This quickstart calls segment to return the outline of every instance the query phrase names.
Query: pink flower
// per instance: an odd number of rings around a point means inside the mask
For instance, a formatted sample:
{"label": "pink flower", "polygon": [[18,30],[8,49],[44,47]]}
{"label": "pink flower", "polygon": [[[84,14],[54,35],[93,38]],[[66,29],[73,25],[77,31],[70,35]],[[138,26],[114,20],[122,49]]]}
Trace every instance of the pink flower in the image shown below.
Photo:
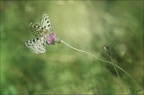
{"label": "pink flower", "polygon": [[50,44],[54,44],[56,36],[56,34],[52,33],[50,33],[47,41],[49,45]]}

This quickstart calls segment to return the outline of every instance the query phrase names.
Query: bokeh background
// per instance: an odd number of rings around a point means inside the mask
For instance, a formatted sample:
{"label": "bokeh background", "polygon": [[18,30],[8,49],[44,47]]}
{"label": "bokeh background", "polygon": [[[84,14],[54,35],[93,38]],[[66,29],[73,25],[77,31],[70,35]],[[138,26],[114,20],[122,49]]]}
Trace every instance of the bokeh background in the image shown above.
{"label": "bokeh background", "polygon": [[[143,0],[139,0],[135,1],[134,0],[122,1],[115,0],[107,1],[71,1],[73,0],[63,1],[59,0],[53,1],[30,1],[26,0],[20,1],[0,1],[1,5],[0,9],[1,17],[0,23],[1,41],[1,77],[0,81],[1,87],[1,95],[18,95],[20,94],[27,95],[66,94],[76,94],[115,95],[119,94],[124,95],[144,94],[143,87],[144,82],[143,63],[143,28],[144,24],[143,19],[144,15],[143,11]],[[136,81],[133,80],[127,75],[119,69],[117,69],[120,75],[120,79],[117,75],[112,65],[102,62],[95,58],[86,54],[76,51],[68,47],[62,43],[51,46],[46,45],[47,52],[43,54],[36,54],[30,51],[24,44],[26,40],[34,38],[28,26],[29,22],[40,22],[43,13],[47,13],[49,15],[54,34],[55,32],[58,38],[79,49],[81,49],[96,55],[102,59],[106,60],[110,60],[108,54],[104,52],[103,47],[105,44],[110,46],[112,55],[113,63],[118,65],[131,75]]]}

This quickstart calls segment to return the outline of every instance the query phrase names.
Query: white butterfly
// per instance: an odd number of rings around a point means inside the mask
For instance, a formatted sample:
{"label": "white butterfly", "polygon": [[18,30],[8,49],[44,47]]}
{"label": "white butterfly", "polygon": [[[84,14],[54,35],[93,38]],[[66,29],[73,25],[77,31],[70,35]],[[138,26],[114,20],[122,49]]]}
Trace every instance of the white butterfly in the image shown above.
{"label": "white butterfly", "polygon": [[46,50],[45,47],[46,43],[50,45],[50,44],[54,44],[48,39],[50,35],[50,34],[54,34],[50,31],[52,31],[51,24],[50,25],[50,20],[47,14],[44,14],[42,18],[41,25],[36,24],[34,23],[30,23],[30,25],[29,25],[31,29],[32,30],[34,35],[36,38],[34,38],[25,42],[25,45],[33,52],[37,54],[39,53],[43,53],[47,51]]}

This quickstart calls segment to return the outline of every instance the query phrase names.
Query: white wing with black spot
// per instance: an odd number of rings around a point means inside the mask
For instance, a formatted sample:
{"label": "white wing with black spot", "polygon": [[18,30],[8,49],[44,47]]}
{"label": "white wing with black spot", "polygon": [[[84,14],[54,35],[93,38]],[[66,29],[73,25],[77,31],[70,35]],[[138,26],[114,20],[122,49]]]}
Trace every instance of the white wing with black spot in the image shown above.
{"label": "white wing with black spot", "polygon": [[25,44],[31,51],[37,54],[40,53],[45,53],[46,51],[45,47],[46,41],[41,40],[44,38],[36,37],[38,38],[36,38],[29,40],[26,41]]}
{"label": "white wing with black spot", "polygon": [[47,14],[44,14],[42,18],[41,25],[41,26],[49,31],[52,31],[52,29],[49,17]]}
{"label": "white wing with black spot", "polygon": [[30,28],[35,37],[41,36],[45,35],[47,31],[41,26],[35,23],[32,23],[32,21],[29,25]]}

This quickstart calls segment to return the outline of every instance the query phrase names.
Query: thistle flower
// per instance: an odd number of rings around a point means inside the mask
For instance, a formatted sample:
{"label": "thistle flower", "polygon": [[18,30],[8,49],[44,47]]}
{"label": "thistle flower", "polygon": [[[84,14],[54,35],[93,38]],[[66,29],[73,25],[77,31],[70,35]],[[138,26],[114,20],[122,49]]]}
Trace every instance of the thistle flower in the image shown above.
{"label": "thistle flower", "polygon": [[49,37],[47,39],[47,44],[51,45],[52,43],[52,45],[55,44],[56,34],[52,33],[49,33]]}

